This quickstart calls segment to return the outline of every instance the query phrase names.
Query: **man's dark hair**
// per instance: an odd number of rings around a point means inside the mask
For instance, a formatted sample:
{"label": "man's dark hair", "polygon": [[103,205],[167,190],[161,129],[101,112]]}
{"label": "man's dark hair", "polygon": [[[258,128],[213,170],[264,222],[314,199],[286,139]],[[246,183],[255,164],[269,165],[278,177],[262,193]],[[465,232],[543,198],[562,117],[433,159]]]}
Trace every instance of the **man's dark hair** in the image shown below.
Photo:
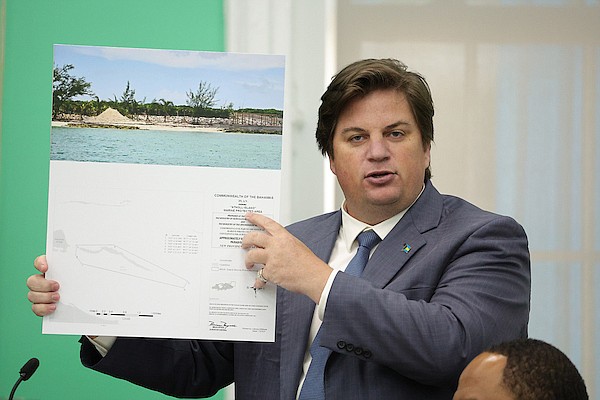
{"label": "man's dark hair", "polygon": [[[385,89],[394,89],[404,94],[419,128],[424,148],[430,145],[433,140],[433,121],[434,109],[430,89],[424,78],[416,72],[407,71],[407,66],[397,60],[391,59],[367,59],[352,63],[340,71],[334,78],[321,98],[322,103],[319,109],[316,137],[319,148],[324,155],[326,154],[334,160],[333,137],[339,116],[351,100],[363,97],[376,90]],[[425,182],[431,178],[431,171],[429,167],[425,170]]]}
{"label": "man's dark hair", "polygon": [[589,398],[584,381],[576,367],[564,353],[557,348],[543,341],[534,339],[519,339],[490,347],[487,352],[507,356],[507,362],[503,374],[503,386],[519,400],[585,400]]}

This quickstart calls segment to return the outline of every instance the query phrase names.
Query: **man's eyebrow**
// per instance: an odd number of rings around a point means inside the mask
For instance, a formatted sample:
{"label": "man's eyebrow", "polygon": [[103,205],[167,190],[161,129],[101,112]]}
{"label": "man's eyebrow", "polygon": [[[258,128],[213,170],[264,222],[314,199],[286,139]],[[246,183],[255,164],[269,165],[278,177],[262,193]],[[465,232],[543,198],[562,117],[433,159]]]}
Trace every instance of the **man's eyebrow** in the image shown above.
{"label": "man's eyebrow", "polygon": [[352,132],[358,132],[362,133],[367,132],[365,129],[358,127],[348,127],[343,129],[342,129],[340,133],[343,134],[349,133]]}
{"label": "man's eyebrow", "polygon": [[411,126],[413,125],[409,122],[404,120],[400,120],[396,122],[387,126],[386,125],[386,129],[390,129],[395,128],[401,126]]}
{"label": "man's eyebrow", "polygon": [[[386,126],[385,129],[387,130],[396,128],[401,126],[405,126],[409,127],[413,125],[409,122],[404,120],[400,120],[398,121],[393,123]],[[367,130],[363,128],[355,126],[350,126],[352,127],[347,127],[343,129],[342,129],[340,133],[343,134],[351,132],[357,132],[362,133],[367,132]]]}

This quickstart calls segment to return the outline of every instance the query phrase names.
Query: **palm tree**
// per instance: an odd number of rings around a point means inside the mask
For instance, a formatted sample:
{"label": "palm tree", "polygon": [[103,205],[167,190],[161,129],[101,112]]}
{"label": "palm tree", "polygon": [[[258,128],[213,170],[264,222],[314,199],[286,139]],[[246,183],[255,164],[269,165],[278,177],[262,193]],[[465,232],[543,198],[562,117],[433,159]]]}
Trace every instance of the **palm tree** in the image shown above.
{"label": "palm tree", "polygon": [[167,122],[167,116],[170,116],[173,108],[174,104],[172,101],[166,100],[162,98],[159,100],[160,108],[164,117],[164,122]]}

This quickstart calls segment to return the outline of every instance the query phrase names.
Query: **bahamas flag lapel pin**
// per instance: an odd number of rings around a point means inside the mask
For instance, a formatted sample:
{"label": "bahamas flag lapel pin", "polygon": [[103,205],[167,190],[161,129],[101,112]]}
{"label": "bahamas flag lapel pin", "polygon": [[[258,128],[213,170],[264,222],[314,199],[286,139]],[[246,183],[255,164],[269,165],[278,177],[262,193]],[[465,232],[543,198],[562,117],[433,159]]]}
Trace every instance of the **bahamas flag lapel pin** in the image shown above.
{"label": "bahamas flag lapel pin", "polygon": [[403,246],[402,252],[403,251],[405,253],[409,253],[411,249],[411,246],[409,244],[405,243]]}

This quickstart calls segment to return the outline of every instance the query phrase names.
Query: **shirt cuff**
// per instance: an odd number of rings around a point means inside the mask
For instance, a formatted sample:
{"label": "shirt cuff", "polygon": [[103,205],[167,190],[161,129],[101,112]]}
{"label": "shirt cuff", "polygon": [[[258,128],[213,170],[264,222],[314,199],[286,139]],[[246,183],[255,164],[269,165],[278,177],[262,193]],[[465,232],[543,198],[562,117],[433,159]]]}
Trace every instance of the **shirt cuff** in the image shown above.
{"label": "shirt cuff", "polygon": [[328,297],[334,280],[339,270],[333,270],[328,279],[321,295],[319,303],[317,306],[318,317],[322,322],[324,315],[325,309]]}
{"label": "shirt cuff", "polygon": [[117,338],[113,336],[97,336],[92,339],[90,336],[86,336],[95,347],[101,356],[104,357],[112,347]]}

